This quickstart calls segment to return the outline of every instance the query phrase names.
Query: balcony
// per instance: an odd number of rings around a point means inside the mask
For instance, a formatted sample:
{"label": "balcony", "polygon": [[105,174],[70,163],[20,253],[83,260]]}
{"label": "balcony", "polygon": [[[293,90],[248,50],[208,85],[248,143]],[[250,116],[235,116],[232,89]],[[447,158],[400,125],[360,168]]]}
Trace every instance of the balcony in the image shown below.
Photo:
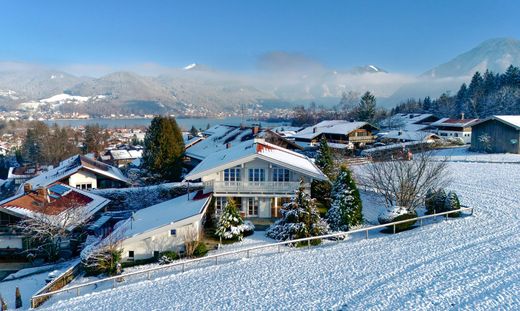
{"label": "balcony", "polygon": [[[217,194],[231,194],[235,196],[246,195],[251,194],[260,195],[264,194],[269,195],[281,194],[282,195],[292,195],[298,188],[300,184],[299,182],[257,182],[241,181],[233,182],[218,181],[214,182],[205,182],[203,187]],[[310,190],[310,184],[304,184],[306,190]]]}

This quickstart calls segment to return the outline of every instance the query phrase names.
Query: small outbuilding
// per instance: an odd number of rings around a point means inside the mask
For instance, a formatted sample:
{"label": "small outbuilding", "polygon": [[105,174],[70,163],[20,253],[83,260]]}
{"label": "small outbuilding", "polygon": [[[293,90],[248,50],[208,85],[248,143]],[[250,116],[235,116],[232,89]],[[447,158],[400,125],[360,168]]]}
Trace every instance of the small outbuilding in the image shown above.
{"label": "small outbuilding", "polygon": [[498,115],[496,116],[492,116],[472,124],[471,147],[472,150],[481,152],[504,153],[511,153],[520,154],[520,149],[519,145],[520,137],[520,115]]}

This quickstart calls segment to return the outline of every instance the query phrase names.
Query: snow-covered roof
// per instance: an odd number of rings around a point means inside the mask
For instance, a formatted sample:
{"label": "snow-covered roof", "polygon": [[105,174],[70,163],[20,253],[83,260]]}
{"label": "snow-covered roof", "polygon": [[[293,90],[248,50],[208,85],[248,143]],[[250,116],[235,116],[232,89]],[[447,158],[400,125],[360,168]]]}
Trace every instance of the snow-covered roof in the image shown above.
{"label": "snow-covered roof", "polygon": [[431,118],[439,119],[432,114],[422,113],[398,113],[380,122],[383,128],[394,129],[399,129],[409,131],[416,131],[421,130],[429,126],[430,122],[426,121]]}
{"label": "snow-covered roof", "polygon": [[474,126],[487,121],[492,120],[496,120],[511,126],[517,129],[518,130],[520,130],[520,115],[495,115],[479,121],[472,124],[470,125]]}
{"label": "snow-covered roof", "polygon": [[395,149],[407,147],[424,144],[429,144],[429,142],[411,141],[410,142],[398,143],[377,147],[366,149],[361,152],[361,155],[369,155],[375,152]]}
{"label": "snow-covered roof", "polygon": [[116,149],[118,150],[114,149],[109,151],[111,155],[114,160],[129,160],[139,158],[143,157],[142,156],[143,151],[141,150],[136,150]]}
{"label": "snow-covered roof", "polygon": [[436,127],[440,126],[455,127],[467,127],[478,121],[480,119],[459,119],[443,118],[435,122],[431,123],[431,126],[436,126]]}
{"label": "snow-covered roof", "polygon": [[188,200],[188,194],[136,211],[134,215],[116,230],[121,232],[126,238],[132,237],[157,228],[203,213],[204,210],[211,198],[211,195],[201,195],[201,192],[191,192]]}
{"label": "snow-covered roof", "polygon": [[83,169],[87,170],[95,174],[101,175],[111,179],[118,180],[125,183],[129,183],[129,181],[118,168],[109,165],[80,155],[75,155],[61,162],[57,167],[42,173],[39,175],[25,182],[30,183],[33,189],[42,186],[47,186],[65,178]]}
{"label": "snow-covered roof", "polygon": [[320,180],[326,180],[327,178],[315,164],[308,157],[273,144],[268,143],[261,139],[252,139],[231,147],[212,154],[207,157],[192,170],[185,178],[187,180],[195,180],[213,172],[219,171],[226,168],[235,166],[242,163],[248,162],[256,158],[262,159],[271,163],[291,169]]}
{"label": "snow-covered roof", "polygon": [[422,131],[405,131],[393,130],[395,131],[390,131],[382,136],[383,139],[396,139],[406,141],[423,141],[432,138],[438,139],[441,137],[439,137],[435,134]]}
{"label": "snow-covered roof", "polygon": [[355,130],[363,127],[368,126],[372,128],[378,129],[366,122],[352,122],[344,120],[327,120],[319,123],[313,126],[307,127],[302,130],[291,136],[293,138],[312,139],[318,136],[323,133],[328,134],[337,134],[346,135]]}
{"label": "snow-covered roof", "polygon": [[[22,217],[27,217],[32,218],[39,214],[55,215],[59,220],[59,216],[67,209],[72,208],[83,208],[85,212],[80,215],[87,219],[100,210],[111,201],[93,193],[74,188],[61,183],[55,183],[41,190],[46,191],[48,200],[43,198],[36,190],[26,193],[22,192],[0,202],[0,210],[4,210]],[[45,202],[40,204],[37,202]]]}

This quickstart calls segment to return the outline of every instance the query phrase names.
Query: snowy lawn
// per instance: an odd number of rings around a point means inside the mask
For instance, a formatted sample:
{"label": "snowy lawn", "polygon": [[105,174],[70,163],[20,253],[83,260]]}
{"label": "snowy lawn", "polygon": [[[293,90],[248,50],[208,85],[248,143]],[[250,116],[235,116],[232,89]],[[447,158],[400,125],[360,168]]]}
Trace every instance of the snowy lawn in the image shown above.
{"label": "snowy lawn", "polygon": [[197,310],[276,309],[335,309],[354,310],[373,309],[377,310],[428,309],[442,310],[451,309],[480,310],[520,308],[520,211],[519,205],[520,164],[450,163],[450,165],[455,181],[452,186],[460,195],[462,203],[476,208],[474,216],[444,221],[394,235],[375,235],[369,240],[356,239],[307,249],[232,261],[174,274],[70,299],[55,297],[43,306],[51,310],[95,310],[118,309],[150,310],[193,309]]}
{"label": "snowy lawn", "polygon": [[465,162],[477,162],[510,163],[520,163],[520,154],[491,154],[471,152],[469,151],[469,147],[459,147],[457,148],[440,149],[435,151],[435,156],[440,157],[449,157],[450,161]]}
{"label": "snowy lawn", "polygon": [[30,306],[30,298],[39,290],[47,284],[45,280],[46,280],[51,272],[54,276],[58,276],[65,271],[71,266],[72,262],[59,263],[59,264],[23,269],[6,277],[0,284],[0,293],[6,302],[9,309],[14,309],[15,305],[15,289],[19,286],[23,302],[23,308],[27,310]]}

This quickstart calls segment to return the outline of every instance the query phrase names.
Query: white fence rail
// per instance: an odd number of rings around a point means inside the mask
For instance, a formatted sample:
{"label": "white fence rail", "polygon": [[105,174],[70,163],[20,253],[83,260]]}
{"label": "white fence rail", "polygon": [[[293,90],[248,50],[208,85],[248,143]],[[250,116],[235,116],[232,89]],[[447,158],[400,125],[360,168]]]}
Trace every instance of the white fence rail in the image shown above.
{"label": "white fence rail", "polygon": [[276,248],[278,252],[282,252],[281,246],[288,246],[300,245],[306,242],[309,247],[311,246],[311,241],[325,239],[336,239],[338,242],[349,235],[356,233],[365,233],[365,238],[369,239],[369,231],[386,228],[392,228],[395,235],[397,225],[412,222],[418,222],[421,227],[425,219],[434,219],[438,217],[444,217],[448,219],[450,214],[462,212],[469,212],[472,216],[474,208],[464,206],[457,210],[443,212],[385,224],[366,227],[344,232],[339,232],[331,234],[291,240],[268,244],[227,252],[207,256],[194,259],[176,262],[147,269],[114,276],[61,289],[50,292],[39,294],[32,296],[31,301],[33,307],[38,305],[37,302],[49,299],[52,295],[74,291],[76,292],[76,296],[80,295],[82,289],[93,285],[97,286],[103,283],[112,283],[112,288],[116,287],[118,282],[122,282],[132,276],[141,275],[146,275],[149,280],[153,272],[166,270],[173,267],[180,267],[183,273],[188,265],[204,261],[213,261],[215,265],[219,263],[219,258],[239,254],[245,254],[248,259],[252,252],[263,249],[272,248]]}

